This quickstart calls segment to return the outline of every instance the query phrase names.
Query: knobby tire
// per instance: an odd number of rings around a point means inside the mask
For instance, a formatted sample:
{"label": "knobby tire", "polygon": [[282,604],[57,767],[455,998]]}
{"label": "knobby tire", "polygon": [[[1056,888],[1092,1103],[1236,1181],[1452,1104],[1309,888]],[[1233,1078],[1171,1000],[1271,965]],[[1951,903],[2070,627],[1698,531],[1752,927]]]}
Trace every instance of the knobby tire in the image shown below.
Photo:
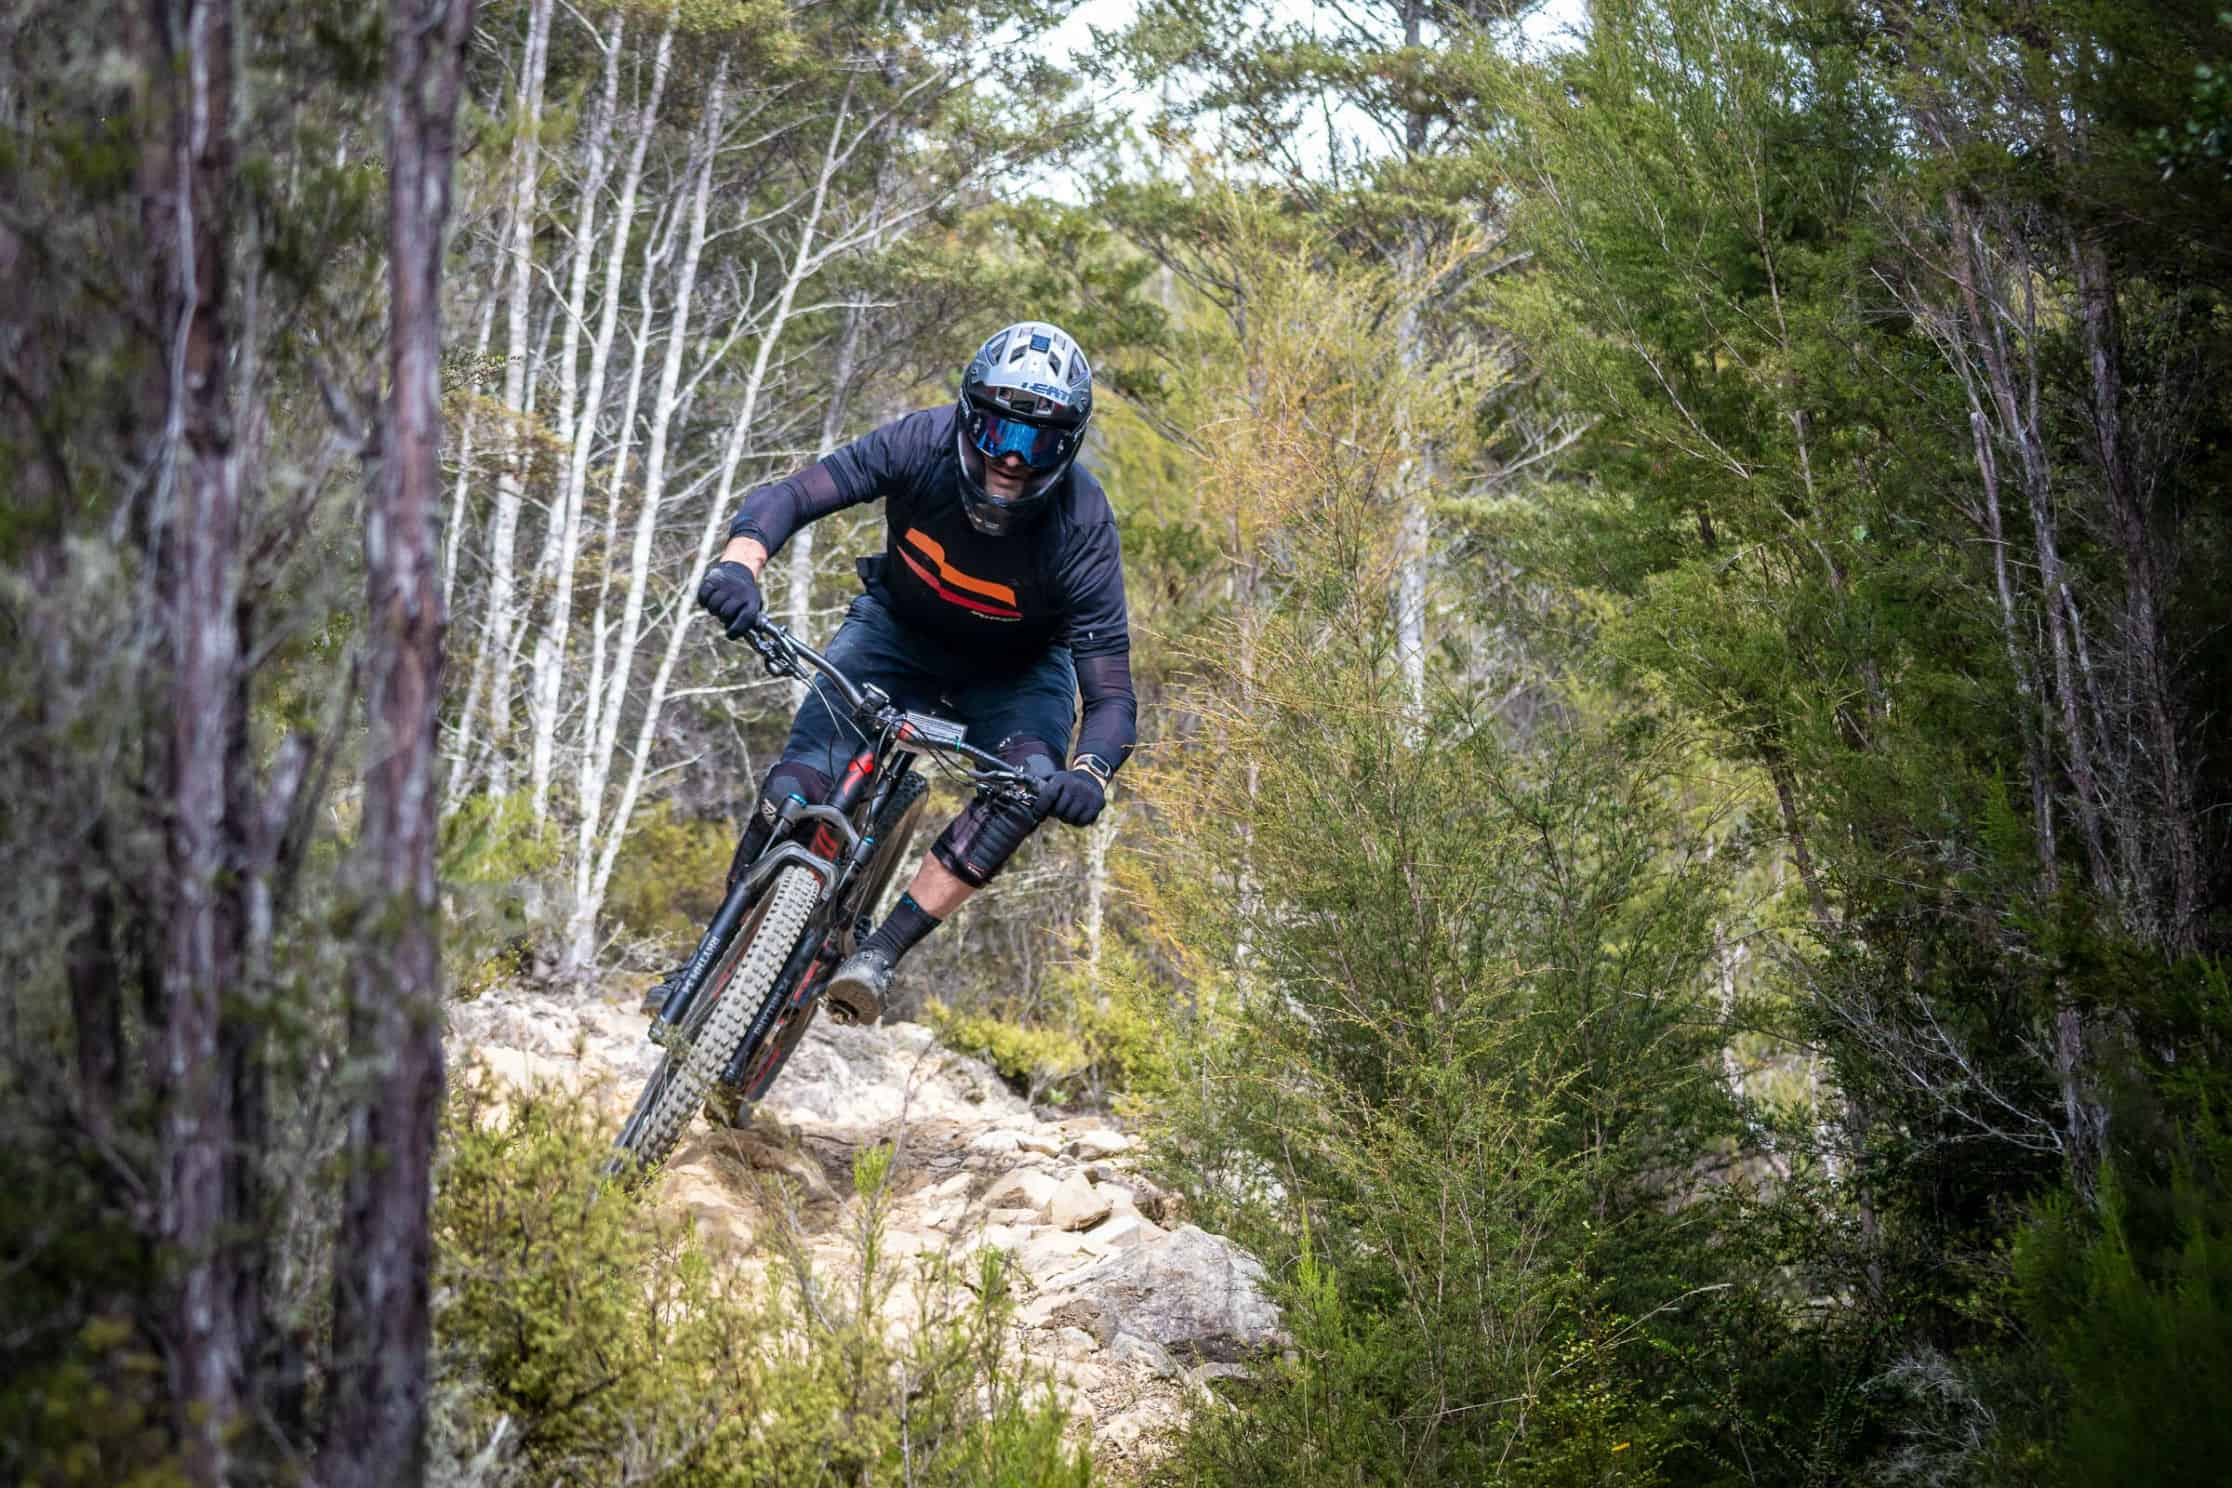
{"label": "knobby tire", "polygon": [[[875,818],[872,829],[879,843],[865,875],[857,908],[872,922],[902,861],[907,857],[927,800],[928,781],[912,773],[903,780]],[[822,1000],[816,983],[829,969],[821,964],[808,971],[810,995],[776,1026],[767,1052],[747,1074],[741,1096],[747,1110],[765,1098],[814,1019]]]}
{"label": "knobby tire", "polygon": [[784,869],[768,888],[757,926],[735,969],[676,1069],[674,1055],[669,1052],[645,1092],[651,1108],[638,1110],[620,1144],[641,1171],[653,1168],[670,1154],[737,1051],[815,908],[821,886],[813,873],[802,866]]}

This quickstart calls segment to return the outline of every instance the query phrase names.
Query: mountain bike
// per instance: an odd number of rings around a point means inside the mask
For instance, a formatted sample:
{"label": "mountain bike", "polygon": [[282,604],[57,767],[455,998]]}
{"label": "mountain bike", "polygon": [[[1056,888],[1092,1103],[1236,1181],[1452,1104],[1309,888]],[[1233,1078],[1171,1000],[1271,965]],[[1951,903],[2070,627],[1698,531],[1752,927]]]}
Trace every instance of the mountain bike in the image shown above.
{"label": "mountain bike", "polygon": [[649,1035],[663,1052],[617,1139],[611,1172],[646,1171],[667,1158],[699,1109],[711,1103],[733,1125],[740,1125],[772,1086],[815,1015],[826,978],[868,933],[884,892],[911,847],[930,784],[916,763],[927,760],[992,795],[1035,806],[1040,779],[967,742],[963,723],[898,708],[880,688],[851,681],[836,665],[764,618],[745,636],[772,675],[810,682],[818,671],[838,694],[862,746],[822,803],[786,800],[761,851],[734,879],[685,967],[652,1017]]}

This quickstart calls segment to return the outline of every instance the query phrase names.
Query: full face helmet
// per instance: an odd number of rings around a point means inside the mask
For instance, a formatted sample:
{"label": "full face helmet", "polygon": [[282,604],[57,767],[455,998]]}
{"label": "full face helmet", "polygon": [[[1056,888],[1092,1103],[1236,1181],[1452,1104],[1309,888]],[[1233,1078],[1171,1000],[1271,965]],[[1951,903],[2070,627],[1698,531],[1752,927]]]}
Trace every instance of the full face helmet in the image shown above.
{"label": "full face helmet", "polygon": [[[1088,361],[1069,335],[1051,324],[1026,320],[990,336],[964,370],[959,398],[957,439],[964,510],[974,528],[989,535],[1004,535],[1026,525],[1040,512],[1075,460],[1091,414],[1092,382]],[[986,482],[987,464],[1009,454],[1019,455],[1025,468],[1023,488],[1013,496],[993,495]]]}

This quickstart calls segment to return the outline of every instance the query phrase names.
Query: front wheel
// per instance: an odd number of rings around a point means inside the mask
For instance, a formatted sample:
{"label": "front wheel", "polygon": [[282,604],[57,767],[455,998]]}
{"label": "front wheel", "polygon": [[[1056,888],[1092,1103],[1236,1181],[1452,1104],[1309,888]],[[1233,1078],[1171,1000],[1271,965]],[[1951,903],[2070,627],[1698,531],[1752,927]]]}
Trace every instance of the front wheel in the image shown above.
{"label": "front wheel", "polygon": [[[871,924],[897,871],[905,861],[926,804],[929,783],[919,775],[909,773],[893,791],[870,826],[878,846],[850,902],[862,925]],[[788,998],[789,1003],[768,1040],[729,1091],[746,1113],[763,1100],[815,1018],[820,1002],[820,985],[833,968],[834,955],[811,963]]]}
{"label": "front wheel", "polygon": [[757,927],[742,948],[732,974],[723,977],[719,968],[708,982],[722,990],[686,1049],[667,1052],[616,1144],[641,1169],[650,1169],[668,1156],[731,1061],[804,930],[819,898],[820,882],[808,868],[790,866],[775,877],[757,914]]}

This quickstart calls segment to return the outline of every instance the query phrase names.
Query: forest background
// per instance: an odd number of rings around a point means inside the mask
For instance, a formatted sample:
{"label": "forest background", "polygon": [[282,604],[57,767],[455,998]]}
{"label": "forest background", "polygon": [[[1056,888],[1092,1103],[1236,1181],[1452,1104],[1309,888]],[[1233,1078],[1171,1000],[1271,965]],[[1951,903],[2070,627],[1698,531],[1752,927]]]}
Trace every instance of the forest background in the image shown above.
{"label": "forest background", "polygon": [[[2226,688],[2232,17],[2188,3],[1601,0],[1556,41],[1499,0],[1148,0],[1066,59],[1041,44],[1067,13],[1040,0],[160,3],[134,9],[27,1],[0,17],[1,834],[8,862],[0,1465],[18,1482],[1073,1482],[1090,1475],[1000,1349],[1007,1299],[989,1274],[906,1344],[876,1332],[871,1231],[852,1312],[749,1289],[590,1178],[599,1132],[563,1100],[492,1112],[470,1074],[443,1082],[439,1003],[510,979],[572,988],[651,973],[702,918],[793,699],[692,618],[691,594],[742,491],[899,412],[944,401],[967,350],[1018,315],[1059,320],[1095,355],[1108,397],[1089,453],[1122,523],[1146,741],[1095,830],[1051,832],[910,965],[908,1007],[1044,1101],[1112,1100],[1150,1130],[1167,1179],[1271,1266],[1296,1346],[1198,1416],[1162,1472],[1185,1484],[2206,1482],[2232,1451]],[[803,533],[770,569],[777,616],[825,632],[879,535],[867,510]]]}

